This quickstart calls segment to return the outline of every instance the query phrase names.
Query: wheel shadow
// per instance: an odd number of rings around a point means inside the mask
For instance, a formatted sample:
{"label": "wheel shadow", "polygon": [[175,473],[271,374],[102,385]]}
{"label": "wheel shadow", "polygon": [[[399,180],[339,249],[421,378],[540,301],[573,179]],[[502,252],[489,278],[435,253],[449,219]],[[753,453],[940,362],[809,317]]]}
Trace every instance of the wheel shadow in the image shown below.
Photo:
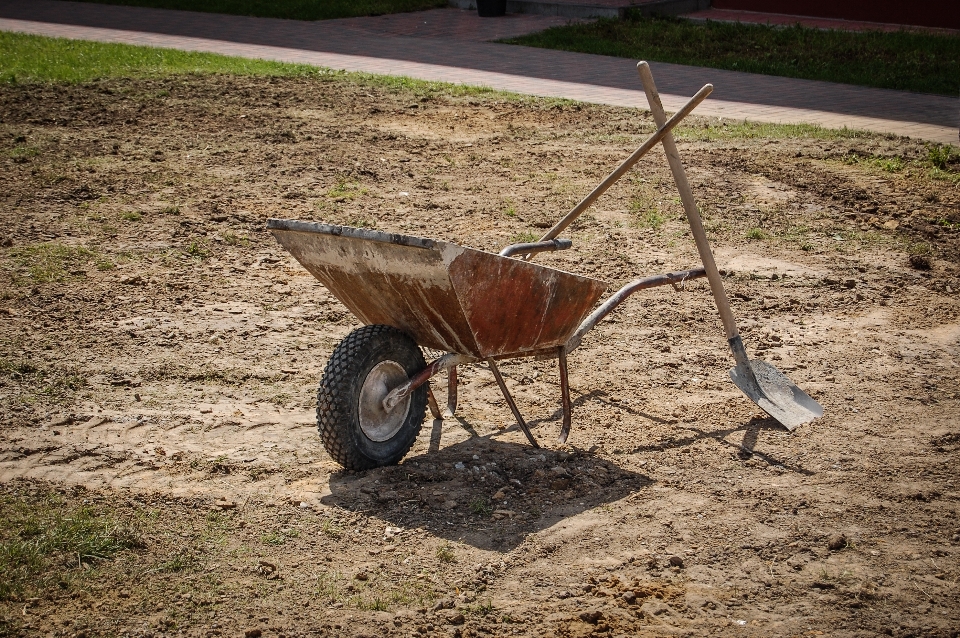
{"label": "wheel shadow", "polygon": [[[641,491],[654,483],[649,477],[622,469],[613,463],[583,450],[564,451],[533,448],[527,445],[502,441],[490,436],[474,436],[465,441],[404,459],[400,465],[354,473],[345,471],[332,474],[329,485],[331,493],[321,500],[324,504],[375,516],[391,527],[422,528],[442,538],[483,549],[506,552],[519,545],[531,534],[554,525],[562,520]],[[431,439],[439,436],[439,427],[435,421]]]}

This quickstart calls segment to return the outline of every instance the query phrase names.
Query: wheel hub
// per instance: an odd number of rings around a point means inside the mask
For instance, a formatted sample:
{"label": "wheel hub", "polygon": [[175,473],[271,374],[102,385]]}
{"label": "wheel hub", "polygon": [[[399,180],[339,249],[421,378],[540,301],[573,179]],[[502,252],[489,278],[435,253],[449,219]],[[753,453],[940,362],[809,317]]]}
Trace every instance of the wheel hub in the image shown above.
{"label": "wheel hub", "polygon": [[371,441],[382,442],[390,439],[400,430],[407,417],[412,397],[408,396],[399,402],[388,413],[383,406],[383,401],[391,390],[408,381],[408,377],[402,366],[390,360],[378,363],[367,375],[362,385],[359,397],[359,421],[361,430]]}

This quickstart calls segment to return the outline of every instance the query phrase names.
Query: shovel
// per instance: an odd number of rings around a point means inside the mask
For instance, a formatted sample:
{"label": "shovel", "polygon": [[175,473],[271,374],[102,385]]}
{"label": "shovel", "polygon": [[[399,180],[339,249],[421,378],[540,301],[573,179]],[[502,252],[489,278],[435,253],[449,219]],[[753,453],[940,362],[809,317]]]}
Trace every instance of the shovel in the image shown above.
{"label": "shovel", "polygon": [[[721,318],[729,345],[734,355],[737,366],[730,370],[730,375],[736,386],[770,416],[792,431],[801,425],[822,416],[824,408],[772,365],[763,361],[749,359],[741,338],[699,215],[698,209],[684,171],[672,133],[666,132],[661,141],[682,200],[687,218]],[[667,120],[648,63],[641,61],[637,66],[651,111],[659,129]]]}

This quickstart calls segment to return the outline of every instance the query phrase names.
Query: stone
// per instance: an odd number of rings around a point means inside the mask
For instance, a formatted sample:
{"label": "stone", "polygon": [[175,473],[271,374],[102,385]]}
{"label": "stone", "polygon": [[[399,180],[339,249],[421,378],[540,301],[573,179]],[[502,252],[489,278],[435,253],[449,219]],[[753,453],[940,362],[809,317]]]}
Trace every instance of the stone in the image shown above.
{"label": "stone", "polygon": [[603,613],[598,610],[593,610],[589,611],[584,611],[579,614],[579,618],[584,622],[591,624],[597,624],[603,617]]}
{"label": "stone", "polygon": [[625,591],[621,594],[621,598],[628,604],[634,604],[636,601],[636,595],[633,591],[627,590],[629,591]]}
{"label": "stone", "polygon": [[848,541],[847,537],[842,534],[838,534],[832,536],[828,539],[827,546],[829,550],[834,551],[838,551],[843,549],[847,547]]}
{"label": "stone", "polygon": [[431,611],[436,612],[446,609],[452,609],[454,606],[454,601],[451,599],[442,599],[436,603],[431,609]]}
{"label": "stone", "polygon": [[684,566],[683,558],[677,555],[669,557],[669,562],[671,566],[681,568]]}
{"label": "stone", "polygon": [[912,255],[909,260],[910,265],[915,269],[925,271],[931,270],[932,266],[930,259],[924,255]]}

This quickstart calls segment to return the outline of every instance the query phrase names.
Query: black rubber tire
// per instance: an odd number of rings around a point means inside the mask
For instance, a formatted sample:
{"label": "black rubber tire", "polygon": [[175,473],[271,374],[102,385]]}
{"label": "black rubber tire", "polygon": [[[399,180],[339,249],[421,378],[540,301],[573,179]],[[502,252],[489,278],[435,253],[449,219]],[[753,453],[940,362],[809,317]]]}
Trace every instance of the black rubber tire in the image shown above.
{"label": "black rubber tire", "polygon": [[408,378],[422,371],[426,366],[422,352],[413,339],[405,333],[393,327],[381,325],[369,325],[353,331],[337,345],[327,364],[318,391],[317,419],[319,432],[325,449],[336,462],[349,470],[362,470],[398,463],[410,449],[418,436],[424,420],[427,401],[427,384],[422,385],[412,393],[409,411],[399,430],[390,438],[384,441],[374,441],[366,436],[360,426],[358,403],[362,386],[371,370],[383,361],[393,361],[404,369]]}

